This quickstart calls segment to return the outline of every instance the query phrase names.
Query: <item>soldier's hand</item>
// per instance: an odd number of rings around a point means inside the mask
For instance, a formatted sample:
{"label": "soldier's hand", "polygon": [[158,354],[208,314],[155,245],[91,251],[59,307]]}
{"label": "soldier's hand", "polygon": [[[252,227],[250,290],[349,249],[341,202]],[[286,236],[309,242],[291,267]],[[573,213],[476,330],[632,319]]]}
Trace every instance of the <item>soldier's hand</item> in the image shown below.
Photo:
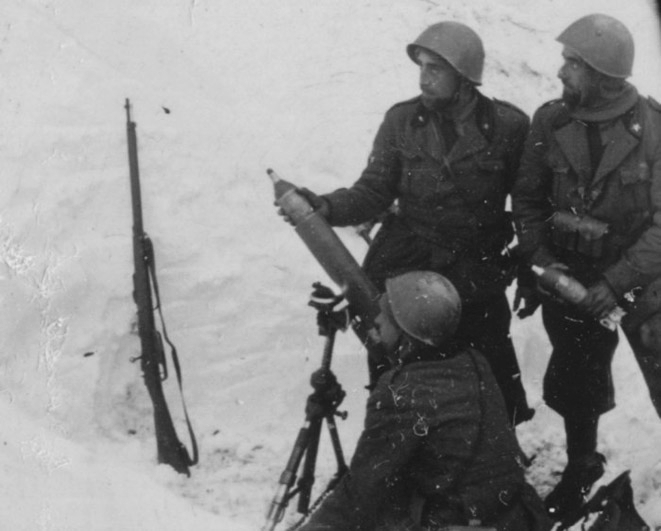
{"label": "soldier's hand", "polygon": [[317,212],[326,219],[330,213],[330,206],[327,200],[319,196],[307,188],[297,188],[297,192],[306,199],[310,204],[315,212]]}
{"label": "soldier's hand", "polygon": [[[330,206],[327,200],[319,196],[307,188],[297,188],[296,191],[309,202],[313,210],[317,212],[325,218],[328,218],[330,211]],[[295,227],[295,224],[289,215],[280,207],[278,210],[278,215],[282,217],[284,221]],[[274,206],[279,207],[278,201],[274,201]]]}
{"label": "soldier's hand", "polygon": [[617,306],[617,297],[610,286],[605,280],[601,280],[591,286],[587,290],[587,296],[577,305],[584,311],[598,319],[605,317]]}
{"label": "soldier's hand", "polygon": [[279,205],[277,201],[274,201],[274,206],[278,207],[277,214],[282,217],[284,221],[293,226],[295,226],[294,222],[293,221]]}
{"label": "soldier's hand", "polygon": [[[528,264],[519,260],[516,269],[516,275],[517,287],[513,303],[513,310],[521,320],[533,314],[541,304],[542,300],[537,285],[537,278]],[[520,309],[522,301],[524,306]]]}
{"label": "soldier's hand", "polygon": [[338,295],[334,293],[331,289],[319,282],[314,282],[313,288],[308,305],[317,310],[317,322],[319,330],[319,334],[323,336],[328,336],[331,330],[346,330],[350,323],[351,318],[347,301],[342,294]]}
{"label": "soldier's hand", "polygon": [[[536,288],[532,287],[518,285],[516,290],[513,305],[513,310],[520,319],[523,319],[532,315],[533,315],[542,302],[540,295]],[[523,307],[520,306],[523,301]]]}

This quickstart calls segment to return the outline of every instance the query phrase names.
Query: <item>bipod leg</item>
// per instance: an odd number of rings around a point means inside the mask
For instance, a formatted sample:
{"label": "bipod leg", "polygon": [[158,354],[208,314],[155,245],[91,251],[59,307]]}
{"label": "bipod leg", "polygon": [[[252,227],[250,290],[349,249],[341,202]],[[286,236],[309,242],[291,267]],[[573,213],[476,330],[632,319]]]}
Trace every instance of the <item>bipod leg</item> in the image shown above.
{"label": "bipod leg", "polygon": [[[289,501],[295,496],[299,495],[298,511],[304,514],[308,513],[312,487],[314,479],[322,421],[326,418],[331,434],[331,438],[338,463],[338,472],[346,469],[334,417],[337,411],[337,407],[344,397],[345,393],[330,370],[330,366],[336,330],[332,329],[327,334],[321,368],[311,375],[311,384],[315,391],[308,398],[306,406],[306,420],[298,435],[285,469],[280,476],[278,489],[269,508],[267,520],[261,531],[273,531],[278,523],[282,520]],[[296,475],[304,455],[305,459],[304,468],[296,488],[292,489],[296,480]]]}
{"label": "bipod leg", "polygon": [[333,412],[329,412],[328,390],[333,384],[335,379],[331,377],[330,367],[336,330],[332,328],[327,332],[322,360],[321,368],[311,376],[311,384],[314,391],[308,398],[306,406],[306,416],[311,421],[310,434],[304,467],[298,484],[299,488],[298,512],[304,514],[308,512],[312,489],[315,479],[315,471],[322,420]]}
{"label": "bipod leg", "polygon": [[302,472],[298,484],[298,488],[299,496],[298,500],[297,511],[302,514],[308,514],[312,488],[315,480],[315,472],[321,428],[323,417],[319,417],[310,422],[309,440]]}
{"label": "bipod leg", "polygon": [[[348,470],[343,451],[341,445],[335,419],[333,414],[331,414],[326,417],[327,424],[329,431],[333,448],[337,463],[338,469],[335,477],[331,485],[329,485],[329,490],[332,489],[339,480]],[[346,413],[340,416],[346,419]]]}
{"label": "bipod leg", "polygon": [[[338,467],[338,478],[342,476],[348,469],[341,446],[335,418],[336,415],[346,420],[347,412],[339,413],[337,408],[343,399],[345,394],[340,385],[336,381],[335,385],[332,409],[326,412],[325,417],[329,431]],[[322,368],[330,370],[330,366],[336,330],[331,329],[325,345],[324,356],[322,364]]]}
{"label": "bipod leg", "polygon": [[279,479],[279,486],[269,508],[266,521],[262,531],[273,531],[278,523],[283,519],[285,511],[290,500],[296,495],[298,491],[292,489],[296,480],[297,472],[303,457],[309,447],[312,430],[319,431],[312,426],[312,422],[307,418],[305,423],[299,431],[293,448],[286,466]]}

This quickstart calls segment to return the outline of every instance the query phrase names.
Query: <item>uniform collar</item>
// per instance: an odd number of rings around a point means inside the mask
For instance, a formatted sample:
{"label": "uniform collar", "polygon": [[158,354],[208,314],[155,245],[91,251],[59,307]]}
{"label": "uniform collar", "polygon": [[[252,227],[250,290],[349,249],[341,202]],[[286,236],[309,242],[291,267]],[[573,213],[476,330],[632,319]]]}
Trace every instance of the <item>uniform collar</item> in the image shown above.
{"label": "uniform collar", "polygon": [[[592,178],[591,187],[598,189],[604,178],[620,165],[625,158],[639,145],[642,132],[642,128],[637,111],[638,107],[635,102],[615,117],[603,123],[603,127],[600,127],[602,142],[605,148],[598,167],[595,171]],[[555,125],[554,135],[562,151],[575,172],[583,182],[589,182],[590,165],[585,121],[577,119],[559,120]],[[636,101],[639,99],[635,90]]]}
{"label": "uniform collar", "polygon": [[[494,133],[494,123],[493,110],[490,100],[474,89],[473,94],[454,114],[459,122],[456,122],[458,138],[450,153],[445,158],[441,152],[442,150],[437,141],[429,138],[427,132],[420,132],[414,133],[417,144],[426,146],[425,150],[435,159],[446,162],[455,161],[486,148],[489,144]],[[411,120],[411,125],[414,131],[427,127],[435,128],[439,127],[434,122],[441,119],[438,112],[429,110],[419,100],[417,109]],[[432,146],[427,145],[427,141],[432,141]],[[441,132],[437,130],[437,135]]]}
{"label": "uniform collar", "polygon": [[616,92],[603,94],[601,100],[597,105],[590,107],[582,107],[568,108],[569,116],[573,119],[589,122],[602,122],[612,120],[624,114],[634,106],[638,99],[638,90],[632,85],[626,82],[624,86],[621,90]]}
{"label": "uniform collar", "polygon": [[425,106],[421,98],[418,99],[416,112],[412,120],[412,125],[417,126],[423,126],[427,124],[431,117],[435,116],[442,121],[448,120],[460,124],[470,119],[475,110],[479,105],[479,100],[485,98],[475,88],[466,86],[466,88],[460,91],[455,102],[443,109],[430,109]]}

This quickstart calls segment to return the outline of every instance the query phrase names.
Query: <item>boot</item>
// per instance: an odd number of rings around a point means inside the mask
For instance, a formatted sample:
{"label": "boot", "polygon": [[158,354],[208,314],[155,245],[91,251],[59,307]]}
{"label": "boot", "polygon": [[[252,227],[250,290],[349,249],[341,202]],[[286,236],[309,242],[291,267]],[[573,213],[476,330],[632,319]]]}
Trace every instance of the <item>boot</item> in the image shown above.
{"label": "boot", "polygon": [[585,501],[593,485],[604,473],[605,456],[597,452],[570,459],[560,481],[549,495],[544,499],[547,512],[554,520],[559,521],[577,511]]}

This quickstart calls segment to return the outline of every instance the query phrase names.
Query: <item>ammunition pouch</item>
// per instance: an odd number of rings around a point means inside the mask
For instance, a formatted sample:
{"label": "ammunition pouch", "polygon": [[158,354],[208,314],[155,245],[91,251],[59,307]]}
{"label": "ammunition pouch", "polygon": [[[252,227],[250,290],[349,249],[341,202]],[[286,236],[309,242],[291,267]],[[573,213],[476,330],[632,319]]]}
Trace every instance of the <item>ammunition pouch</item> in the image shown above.
{"label": "ammunition pouch", "polygon": [[601,258],[605,253],[604,244],[605,236],[609,230],[609,224],[588,216],[580,216],[564,211],[557,211],[551,218],[551,235],[553,243],[564,250],[572,251],[591,258]]}

